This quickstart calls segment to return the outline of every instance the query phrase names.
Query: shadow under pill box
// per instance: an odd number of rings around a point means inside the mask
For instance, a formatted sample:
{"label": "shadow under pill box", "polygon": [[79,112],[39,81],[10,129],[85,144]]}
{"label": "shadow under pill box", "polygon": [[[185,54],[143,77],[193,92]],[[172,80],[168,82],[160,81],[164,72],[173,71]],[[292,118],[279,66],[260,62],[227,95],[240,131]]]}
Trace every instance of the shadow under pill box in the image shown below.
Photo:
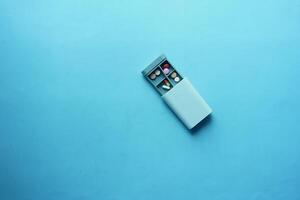
{"label": "shadow under pill box", "polygon": [[212,112],[211,108],[208,105],[193,86],[191,82],[187,78],[182,76],[174,67],[168,60],[165,55],[162,55],[156,59],[147,67],[142,71],[142,73],[146,79],[147,79],[160,95],[164,101],[173,111],[188,129],[191,129],[195,126]]}

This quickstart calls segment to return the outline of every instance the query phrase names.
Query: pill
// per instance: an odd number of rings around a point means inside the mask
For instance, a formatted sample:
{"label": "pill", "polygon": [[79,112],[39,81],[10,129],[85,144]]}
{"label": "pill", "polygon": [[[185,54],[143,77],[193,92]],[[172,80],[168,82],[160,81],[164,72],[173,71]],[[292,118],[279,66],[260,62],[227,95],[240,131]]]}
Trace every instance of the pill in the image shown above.
{"label": "pill", "polygon": [[174,80],[175,82],[179,82],[180,80],[179,76],[178,78],[177,76]]}
{"label": "pill", "polygon": [[153,80],[156,78],[156,74],[154,73],[153,72],[150,76],[150,79]]}
{"label": "pill", "polygon": [[170,86],[170,83],[166,80],[164,80],[165,85]]}
{"label": "pill", "polygon": [[164,74],[167,74],[171,71],[167,68],[164,68],[163,70]]}
{"label": "pill", "polygon": [[163,84],[162,88],[168,90],[170,89],[170,86],[164,85]]}
{"label": "pill", "polygon": [[171,66],[167,63],[166,62],[163,66],[163,68],[169,68]]}
{"label": "pill", "polygon": [[174,71],[171,75],[171,79],[172,77],[173,79],[177,77],[177,73],[175,72]]}
{"label": "pill", "polygon": [[161,72],[160,71],[158,68],[156,71],[155,69],[155,75],[158,76],[159,76]]}

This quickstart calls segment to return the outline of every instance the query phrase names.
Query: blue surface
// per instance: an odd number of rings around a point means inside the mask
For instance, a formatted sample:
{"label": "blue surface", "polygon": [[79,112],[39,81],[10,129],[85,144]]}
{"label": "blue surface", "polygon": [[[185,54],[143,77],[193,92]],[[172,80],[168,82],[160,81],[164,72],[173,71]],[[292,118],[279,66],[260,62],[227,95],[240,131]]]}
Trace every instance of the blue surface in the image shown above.
{"label": "blue surface", "polygon": [[[300,200],[300,130],[299,126],[300,112],[300,0],[257,1],[218,1],[214,0],[194,1],[113,1],[85,0],[35,1],[0,0],[0,106],[0,200],[54,200],[61,199],[134,200],[197,199],[210,200],[231,199]],[[189,78],[214,110],[213,117],[193,132],[189,132],[168,109],[155,91],[143,78],[140,72],[161,53],[165,53],[178,70]]]}

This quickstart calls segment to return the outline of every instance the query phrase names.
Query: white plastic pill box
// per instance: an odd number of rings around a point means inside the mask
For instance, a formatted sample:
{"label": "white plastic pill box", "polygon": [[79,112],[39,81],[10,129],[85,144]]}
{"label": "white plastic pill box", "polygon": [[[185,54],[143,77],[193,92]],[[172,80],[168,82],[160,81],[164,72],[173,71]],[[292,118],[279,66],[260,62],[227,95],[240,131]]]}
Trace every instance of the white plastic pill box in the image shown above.
{"label": "white plastic pill box", "polygon": [[165,55],[162,55],[156,59],[147,67],[141,72],[145,77],[159,93],[165,102],[173,111],[188,129],[192,129],[195,126],[212,112],[212,110],[202,97],[200,95],[189,80],[181,75],[167,59]]}

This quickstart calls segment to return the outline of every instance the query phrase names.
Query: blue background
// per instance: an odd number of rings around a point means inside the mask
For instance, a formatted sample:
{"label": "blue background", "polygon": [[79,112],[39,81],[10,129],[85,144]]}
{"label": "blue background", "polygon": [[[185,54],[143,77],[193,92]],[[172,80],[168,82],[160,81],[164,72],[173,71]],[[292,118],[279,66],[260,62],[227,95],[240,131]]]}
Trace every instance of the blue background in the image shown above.
{"label": "blue background", "polygon": [[[226,1],[208,0],[196,1],[123,1],[75,0],[46,1],[30,0],[26,1],[2,0],[0,4],[0,162],[0,200],[35,200],[78,199],[106,200],[203,199],[212,200],[229,199],[300,200],[300,105],[300,4],[299,0],[253,1],[232,0]],[[182,74],[189,78],[214,110],[213,116],[194,131],[189,132],[165,105],[152,87],[143,78],[140,72],[161,53],[165,53],[169,59]]]}

